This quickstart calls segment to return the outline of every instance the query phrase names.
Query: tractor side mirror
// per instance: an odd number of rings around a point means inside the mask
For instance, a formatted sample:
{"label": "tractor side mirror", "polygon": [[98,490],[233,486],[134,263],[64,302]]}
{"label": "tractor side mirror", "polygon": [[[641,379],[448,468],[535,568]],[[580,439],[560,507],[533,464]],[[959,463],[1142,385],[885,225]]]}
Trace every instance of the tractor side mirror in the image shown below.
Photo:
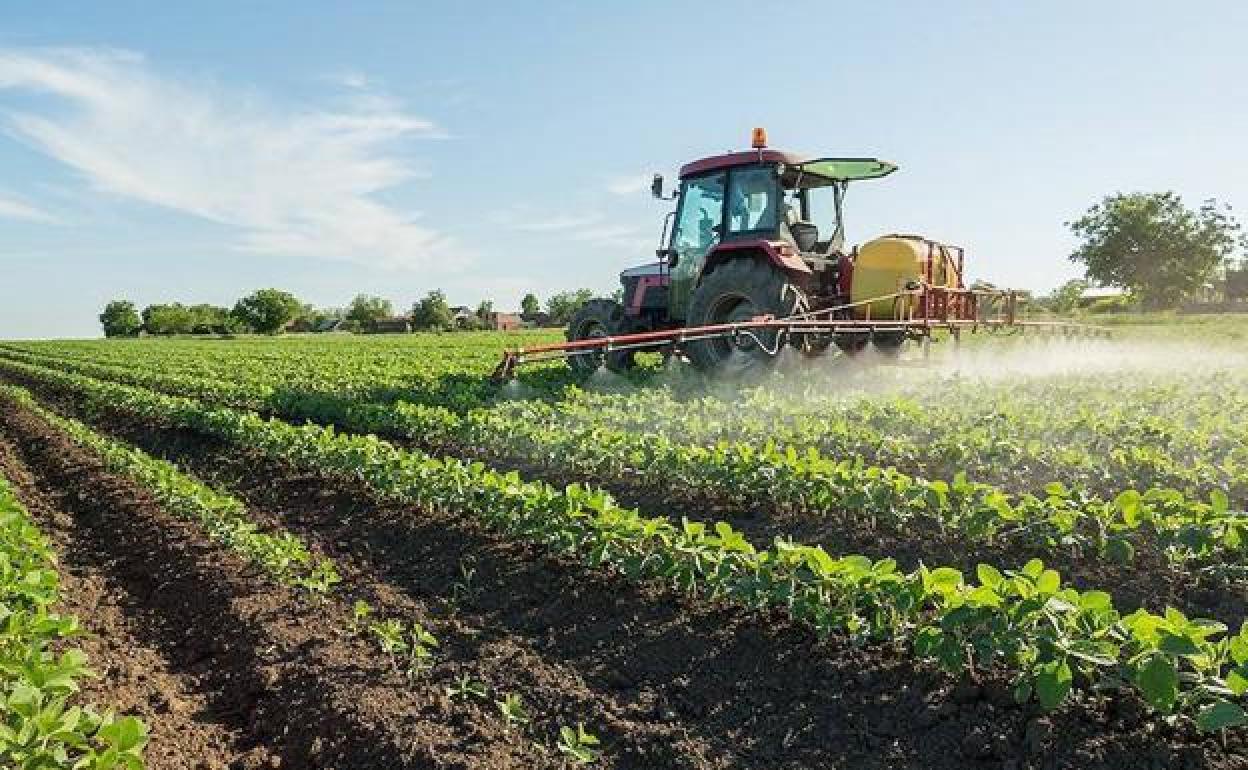
{"label": "tractor side mirror", "polygon": [[655,173],[653,177],[650,189],[653,197],[659,199],[663,199],[663,175]]}

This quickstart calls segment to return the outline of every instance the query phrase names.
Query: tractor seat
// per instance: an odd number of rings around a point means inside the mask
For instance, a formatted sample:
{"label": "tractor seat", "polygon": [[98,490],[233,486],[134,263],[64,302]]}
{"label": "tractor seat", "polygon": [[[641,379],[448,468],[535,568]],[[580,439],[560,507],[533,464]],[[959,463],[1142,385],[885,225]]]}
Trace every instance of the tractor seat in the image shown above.
{"label": "tractor seat", "polygon": [[818,237],[818,227],[813,223],[799,219],[797,213],[792,206],[786,205],[784,209],[785,226],[789,236],[800,252],[813,252],[816,248]]}

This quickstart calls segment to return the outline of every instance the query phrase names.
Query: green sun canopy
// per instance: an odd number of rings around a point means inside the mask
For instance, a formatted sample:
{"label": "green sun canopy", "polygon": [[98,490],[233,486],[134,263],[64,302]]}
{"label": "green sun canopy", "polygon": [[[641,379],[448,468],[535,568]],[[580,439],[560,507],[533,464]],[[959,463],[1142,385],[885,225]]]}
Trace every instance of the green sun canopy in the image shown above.
{"label": "green sun canopy", "polygon": [[897,170],[898,166],[889,162],[871,158],[824,158],[804,162],[796,166],[804,173],[819,176],[832,180],[843,181],[873,179],[885,176]]}

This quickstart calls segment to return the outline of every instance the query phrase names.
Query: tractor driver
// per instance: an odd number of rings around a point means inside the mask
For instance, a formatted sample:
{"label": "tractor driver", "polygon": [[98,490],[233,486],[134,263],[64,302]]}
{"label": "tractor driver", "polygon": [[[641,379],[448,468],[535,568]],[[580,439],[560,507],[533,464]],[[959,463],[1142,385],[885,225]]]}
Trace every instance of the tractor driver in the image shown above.
{"label": "tractor driver", "polygon": [[773,172],[765,169],[734,173],[731,185],[733,196],[730,218],[730,232],[742,232],[775,228],[778,212],[778,201],[775,194],[775,184]]}

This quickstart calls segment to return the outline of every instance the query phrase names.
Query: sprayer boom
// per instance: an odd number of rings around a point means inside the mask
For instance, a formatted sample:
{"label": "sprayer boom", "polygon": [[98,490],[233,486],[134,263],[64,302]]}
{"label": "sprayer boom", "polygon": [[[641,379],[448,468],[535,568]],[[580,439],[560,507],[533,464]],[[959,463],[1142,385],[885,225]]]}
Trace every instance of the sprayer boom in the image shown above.
{"label": "sprayer boom", "polygon": [[[749,343],[773,357],[785,344],[803,340],[825,340],[840,337],[860,338],[863,344],[877,335],[903,335],[909,339],[930,340],[933,331],[944,330],[957,338],[962,331],[1038,330],[1071,336],[1109,336],[1107,328],[1061,321],[1023,320],[1018,317],[1018,294],[1013,291],[954,289],[935,287],[920,287],[864,300],[780,318],[756,316],[747,321],[598,337],[505,351],[492,376],[498,383],[510,380],[521,365],[580,355],[604,355],[615,352],[646,351],[679,354],[686,343],[717,338],[726,339],[735,344]],[[891,302],[897,312],[889,319],[853,318],[855,309],[877,307],[880,302]],[[990,316],[966,318],[964,313],[953,313],[954,308],[977,308],[988,304],[984,300],[999,300],[1000,311]]]}

